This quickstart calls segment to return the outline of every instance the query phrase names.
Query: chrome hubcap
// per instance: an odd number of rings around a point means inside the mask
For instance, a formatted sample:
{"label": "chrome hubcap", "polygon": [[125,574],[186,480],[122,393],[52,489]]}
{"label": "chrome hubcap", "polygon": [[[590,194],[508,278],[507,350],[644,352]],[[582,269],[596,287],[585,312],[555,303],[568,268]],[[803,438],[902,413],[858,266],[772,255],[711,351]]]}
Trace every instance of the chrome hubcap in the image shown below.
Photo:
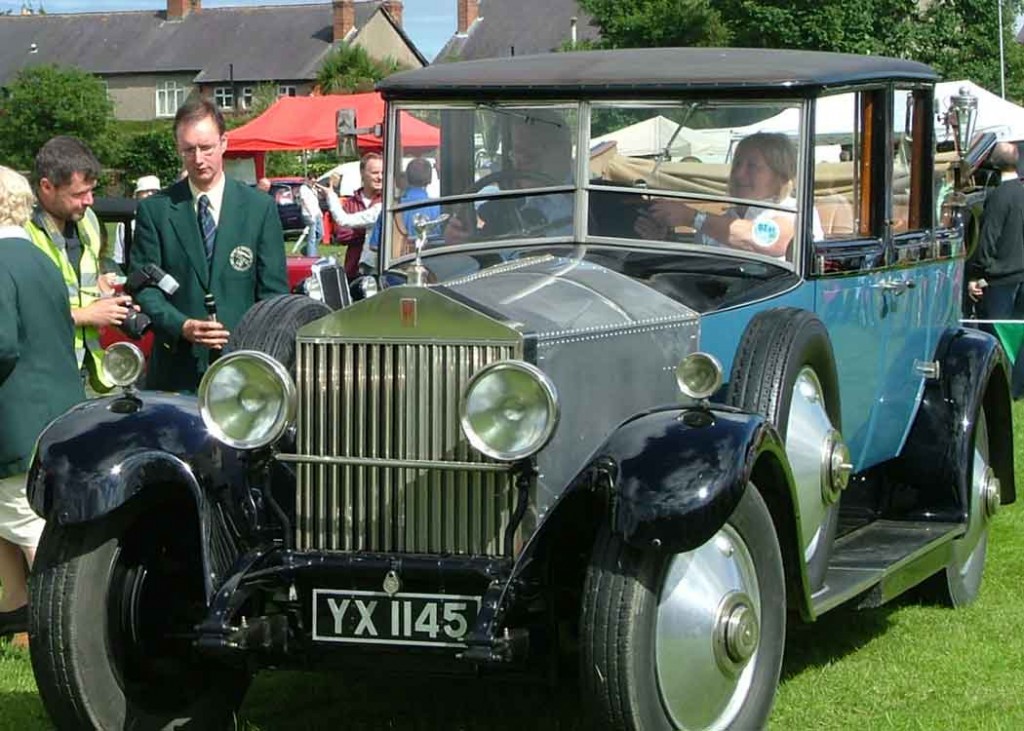
{"label": "chrome hubcap", "polygon": [[822,499],[825,504],[830,506],[837,502],[841,493],[848,484],[852,469],[849,452],[838,431],[833,429],[828,436],[823,451],[823,457],[821,483]]}
{"label": "chrome hubcap", "polygon": [[973,596],[980,586],[987,549],[988,525],[990,519],[998,509],[1000,498],[999,480],[995,476],[989,464],[989,444],[986,417],[982,408],[975,425],[971,479],[966,533],[952,544],[953,557],[947,572],[958,575],[969,596]]}
{"label": "chrome hubcap", "polygon": [[1001,504],[1001,483],[990,467],[987,467],[982,490],[982,498],[984,506],[986,518],[990,519],[996,515]]}
{"label": "chrome hubcap", "polygon": [[719,610],[714,633],[714,645],[716,660],[720,668],[726,672],[735,675],[743,668],[753,655],[757,648],[760,635],[759,620],[749,597],[739,593],[733,593],[726,596]]}
{"label": "chrome hubcap", "polygon": [[790,407],[786,438],[786,451],[799,497],[800,532],[805,560],[809,562],[822,547],[821,534],[831,510],[848,482],[852,468],[848,450],[839,433],[832,424],[826,410],[823,389],[814,370],[805,366],[799,373],[794,384]]}
{"label": "chrome hubcap", "polygon": [[717,729],[727,727],[738,713],[750,691],[760,640],[760,594],[756,571],[749,548],[732,526],[726,525],[708,542],[692,551],[675,556],[667,567],[660,595],[655,634],[655,661],[659,689],[664,706],[675,727],[681,729]]}

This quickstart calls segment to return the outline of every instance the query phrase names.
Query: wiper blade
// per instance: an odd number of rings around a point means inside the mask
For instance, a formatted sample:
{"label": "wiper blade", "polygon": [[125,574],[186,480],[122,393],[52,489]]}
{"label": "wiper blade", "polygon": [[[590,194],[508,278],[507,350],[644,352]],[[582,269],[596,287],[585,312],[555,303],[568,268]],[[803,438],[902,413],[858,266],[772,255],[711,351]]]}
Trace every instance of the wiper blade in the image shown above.
{"label": "wiper blade", "polygon": [[682,120],[678,123],[676,128],[666,145],[657,158],[652,172],[652,176],[657,174],[659,168],[662,162],[669,160],[672,146],[675,140],[680,133],[685,124],[696,110],[701,106],[699,102],[693,102],[687,107]]}

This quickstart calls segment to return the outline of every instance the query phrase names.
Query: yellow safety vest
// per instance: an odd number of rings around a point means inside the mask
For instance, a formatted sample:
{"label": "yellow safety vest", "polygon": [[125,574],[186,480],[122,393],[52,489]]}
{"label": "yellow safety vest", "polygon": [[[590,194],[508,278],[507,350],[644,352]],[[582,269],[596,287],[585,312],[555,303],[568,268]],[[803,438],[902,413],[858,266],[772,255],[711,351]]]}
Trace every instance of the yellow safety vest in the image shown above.
{"label": "yellow safety vest", "polygon": [[[87,208],[85,217],[75,225],[82,248],[82,255],[80,263],[81,284],[68,257],[63,232],[59,231],[50,217],[37,207],[30,221],[24,226],[35,245],[45,253],[60,270],[68,291],[70,305],[72,309],[84,308],[101,296],[98,284],[101,237],[100,225],[93,211]],[[79,367],[86,368],[93,389],[102,392],[110,390],[113,385],[106,378],[101,367],[103,350],[100,344],[98,329],[92,326],[82,326],[75,329],[75,349]]]}

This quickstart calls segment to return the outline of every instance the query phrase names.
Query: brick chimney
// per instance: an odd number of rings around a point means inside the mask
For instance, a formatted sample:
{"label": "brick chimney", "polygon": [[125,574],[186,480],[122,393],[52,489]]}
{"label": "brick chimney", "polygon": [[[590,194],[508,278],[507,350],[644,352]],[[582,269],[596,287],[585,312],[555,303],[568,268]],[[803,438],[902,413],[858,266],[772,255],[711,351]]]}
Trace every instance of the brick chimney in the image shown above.
{"label": "brick chimney", "polygon": [[388,12],[395,24],[401,27],[403,20],[403,4],[402,0],[383,0],[381,7]]}
{"label": "brick chimney", "polygon": [[478,17],[479,13],[479,0],[457,0],[457,33],[461,34],[465,34]]}
{"label": "brick chimney", "polygon": [[333,42],[339,42],[345,39],[345,38],[355,25],[355,7],[354,0],[332,0],[333,14]]}
{"label": "brick chimney", "polygon": [[192,12],[201,13],[201,0],[167,0],[167,8],[166,17],[170,20],[181,20]]}

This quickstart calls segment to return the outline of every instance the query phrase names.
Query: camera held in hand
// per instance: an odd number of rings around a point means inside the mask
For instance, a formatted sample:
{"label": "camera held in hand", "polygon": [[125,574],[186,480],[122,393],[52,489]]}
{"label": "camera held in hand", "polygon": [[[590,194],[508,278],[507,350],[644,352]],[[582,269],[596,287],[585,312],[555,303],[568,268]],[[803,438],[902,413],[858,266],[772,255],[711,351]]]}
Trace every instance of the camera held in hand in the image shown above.
{"label": "camera held in hand", "polygon": [[[149,287],[155,287],[168,296],[173,295],[179,287],[178,281],[155,264],[147,264],[142,269],[131,272],[124,285],[124,292],[134,298],[137,293]],[[143,312],[131,308],[129,313],[120,326],[121,330],[129,337],[135,340],[140,340],[152,326],[152,319]]]}

